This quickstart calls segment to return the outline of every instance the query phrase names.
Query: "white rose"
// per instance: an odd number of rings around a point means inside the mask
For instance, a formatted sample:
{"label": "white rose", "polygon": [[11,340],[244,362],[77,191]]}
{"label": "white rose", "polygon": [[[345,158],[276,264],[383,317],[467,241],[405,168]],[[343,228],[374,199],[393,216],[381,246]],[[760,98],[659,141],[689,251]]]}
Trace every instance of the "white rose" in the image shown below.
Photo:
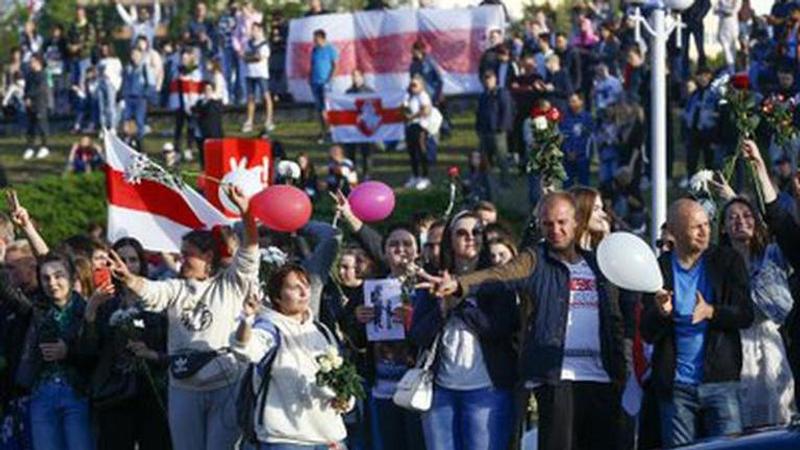
{"label": "white rose", "polygon": [[339,356],[339,354],[338,349],[334,346],[329,346],[326,351],[325,355],[328,359],[332,361],[335,358]]}
{"label": "white rose", "polygon": [[339,356],[335,356],[331,361],[333,369],[339,369],[343,364],[343,358]]}
{"label": "white rose", "polygon": [[542,116],[538,116],[533,119],[533,124],[535,129],[538,130],[546,130],[548,127],[548,121],[546,117]]}
{"label": "white rose", "polygon": [[329,373],[333,368],[330,360],[326,359],[322,359],[320,362],[320,372],[325,373]]}

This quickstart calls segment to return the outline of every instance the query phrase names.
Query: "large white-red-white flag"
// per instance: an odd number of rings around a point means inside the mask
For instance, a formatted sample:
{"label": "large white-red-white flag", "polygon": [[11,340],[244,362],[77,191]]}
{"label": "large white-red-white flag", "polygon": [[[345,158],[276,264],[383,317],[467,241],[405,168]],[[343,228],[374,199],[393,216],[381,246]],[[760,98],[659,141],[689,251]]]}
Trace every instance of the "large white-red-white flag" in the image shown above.
{"label": "large white-red-white flag", "polygon": [[403,100],[405,95],[403,91],[384,93],[329,95],[326,99],[326,109],[328,122],[331,128],[332,140],[337,143],[357,143],[402,140],[404,136]]}
{"label": "large white-red-white flag", "polygon": [[482,89],[478,74],[480,58],[488,43],[487,35],[493,29],[505,29],[505,17],[501,6],[483,6],[474,8],[438,9],[401,9],[357,12],[350,14],[329,14],[312,16],[290,21],[287,45],[286,68],[289,90],[297,101],[311,102],[313,98],[309,85],[314,30],[321,29],[326,32],[328,42],[335,46],[339,56],[331,86],[333,92],[343,92],[350,86],[352,70],[359,69],[364,73],[367,83],[378,92],[404,90],[408,86],[412,46],[417,39],[425,44],[429,54],[442,70],[444,94],[479,93]]}
{"label": "large white-red-white flag", "polygon": [[183,235],[195,229],[210,229],[214,226],[230,224],[229,220],[200,194],[185,184],[173,182],[169,174],[143,154],[134,150],[113,134],[106,132],[105,136],[106,170],[106,184],[108,207],[107,235],[110,242],[126,237],[137,238],[146,250],[164,252],[179,252]]}

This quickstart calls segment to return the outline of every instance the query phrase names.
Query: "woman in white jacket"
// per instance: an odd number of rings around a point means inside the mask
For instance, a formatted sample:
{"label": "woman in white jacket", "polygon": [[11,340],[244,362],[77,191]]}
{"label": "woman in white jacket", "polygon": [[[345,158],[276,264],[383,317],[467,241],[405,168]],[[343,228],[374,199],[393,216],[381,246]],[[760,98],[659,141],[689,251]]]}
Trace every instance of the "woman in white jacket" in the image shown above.
{"label": "woman in white jacket", "polygon": [[181,251],[183,260],[179,279],[164,281],[150,281],[132,274],[118,255],[112,253],[112,268],[114,275],[140,298],[145,309],[156,312],[165,311],[168,318],[168,351],[170,358],[169,410],[168,415],[174,450],[222,450],[234,448],[240,434],[236,421],[235,406],[236,386],[244,366],[228,349],[231,334],[235,331],[243,302],[257,282],[259,263],[258,238],[255,219],[249,212],[249,202],[238,189],[229,189],[228,194],[242,213],[245,231],[243,243],[236,253],[232,265],[218,271],[218,244],[210,231],[192,231],[184,237]]}
{"label": "woman in white jacket", "polygon": [[[269,376],[266,400],[257,406],[255,417],[263,419],[256,421],[256,432],[261,450],[321,450],[344,449],[342,443],[346,436],[346,430],[341,414],[348,406],[334,404],[330,393],[316,385],[315,378],[320,367],[316,359],[335,343],[332,333],[320,323],[315,321],[310,305],[311,295],[309,275],[301,266],[290,264],[279,268],[270,278],[266,293],[272,301],[272,307],[257,312],[257,302],[246,302],[244,309],[245,318],[232,338],[231,348],[246,360],[257,364],[252,383],[257,393],[263,376]],[[270,371],[266,356],[276,351]]]}

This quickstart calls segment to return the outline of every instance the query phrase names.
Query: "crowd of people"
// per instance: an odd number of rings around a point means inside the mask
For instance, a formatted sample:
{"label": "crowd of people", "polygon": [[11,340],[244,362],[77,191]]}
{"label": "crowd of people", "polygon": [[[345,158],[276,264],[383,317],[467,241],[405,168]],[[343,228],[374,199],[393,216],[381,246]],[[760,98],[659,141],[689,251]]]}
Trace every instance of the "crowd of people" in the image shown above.
{"label": "crowd of people", "polygon": [[[226,188],[242,219],[235,226],[191,231],[183,237],[179,254],[150,252],[132,237],[108,243],[103,228],[96,226],[62,242],[44,242],[42,228],[12,191],[7,192],[8,213],[0,218],[0,449],[373,449],[483,450],[515,448],[534,425],[540,449],[624,449],[669,447],[789,422],[797,411],[796,374],[800,374],[800,313],[792,300],[800,294],[795,273],[800,263],[798,139],[780,143],[766,125],[750,137],[736,134],[721,87],[733,72],[749,71],[750,88],[762,97],[798,98],[797,30],[800,25],[800,4],[778,0],[769,16],[756,17],[747,1],[716,3],[724,61],[716,70],[704,53],[702,19],[711,12],[710,0],[698,0],[684,14],[683,46],[670,42],[669,103],[684,113],[670,115],[670,176],[677,189],[690,187],[688,178],[671,177],[676,149],[684,146],[689,177],[701,167],[717,172],[730,154],[752,168],[757,199],[744,190],[744,176],[709,180],[721,208],[709,209],[707,199],[686,195],[672,203],[657,247],[665,288],[654,295],[621,290],[608,280],[597,264],[596,247],[611,231],[645,232],[648,219],[641,191],[648,181],[646,42],[637,41],[630,12],[599,0],[570,9],[571,30],[556,30],[554,16],[542,9],[509,29],[490,30],[478,67],[483,88],[474,109],[478,147],[469,155],[469,172],[448,174],[465,192],[452,211],[428,211],[423,205],[410,223],[367,225],[351,210],[346,192],[372,173],[372,143],[331,147],[326,176],[319,177],[307,153],[278,156],[297,165],[276,164],[277,182],[297,184],[314,199],[331,194],[338,219],[331,224],[313,220],[296,233],[277,233],[257,224],[248,198],[237,187]],[[71,109],[78,140],[70,151],[66,171],[87,172],[102,166],[102,151],[92,139],[99,129],[117,130],[132,147],[142,148],[151,107],[174,110],[174,139],[161,150],[167,167],[190,158],[206,138],[221,136],[224,105],[246,105],[242,133],[256,130],[256,104],[264,104],[263,133],[272,133],[282,88],[286,24],[277,12],[269,20],[249,2],[232,2],[214,19],[201,1],[179,39],[160,40],[157,32],[165,14],[156,0],[152,9],[116,7],[132,35],[125,65],[81,6],[68,30],[55,26],[46,40],[29,21],[5,71],[3,111],[29,130],[25,159],[48,158],[48,115]],[[427,190],[437,150],[452,130],[440,65],[420,40],[413,44],[405,109],[410,189]],[[563,191],[546,185],[529,169],[533,109],[558,108],[566,177]],[[319,142],[329,140],[324,99],[339,58],[323,29],[315,30],[309,81],[319,119]],[[391,313],[392,324],[403,329],[404,339],[371,341],[366,330],[382,314],[365,299],[366,281],[400,279],[403,301]],[[332,346],[355,367],[367,395],[342,404],[318,383],[320,359]],[[527,184],[532,217],[518,236],[492,202],[512,185],[516,166]],[[430,371],[433,402],[423,412],[399,406],[394,397],[412,368]],[[644,394],[637,414],[622,406],[622,389],[634,379],[641,381]],[[355,70],[350,93],[371,92],[361,71]],[[264,396],[253,404],[240,401],[247,385]],[[319,0],[311,0],[308,14],[327,14]],[[688,58],[691,36],[699,58]]]}

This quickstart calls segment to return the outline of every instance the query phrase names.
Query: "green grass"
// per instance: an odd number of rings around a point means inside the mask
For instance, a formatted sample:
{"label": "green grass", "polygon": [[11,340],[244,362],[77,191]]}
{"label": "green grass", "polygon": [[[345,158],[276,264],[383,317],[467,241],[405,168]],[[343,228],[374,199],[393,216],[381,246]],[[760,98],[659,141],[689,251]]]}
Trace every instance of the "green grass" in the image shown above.
{"label": "green grass", "polygon": [[[90,222],[105,223],[106,213],[104,175],[97,173],[86,175],[63,175],[68,151],[77,136],[61,133],[50,138],[51,156],[44,160],[25,161],[20,158],[26,144],[22,134],[0,137],[0,161],[5,167],[11,183],[19,192],[21,201],[38,223],[47,241],[53,243],[75,234],[82,233]],[[393,216],[385,222],[408,222],[415,213],[427,211],[438,215],[444,212],[448,202],[446,168],[458,164],[465,173],[468,153],[478,145],[472,128],[473,116],[461,114],[455,117],[455,131],[451,137],[440,144],[439,160],[432,172],[434,187],[424,193],[396,187],[397,203]],[[279,122],[273,139],[281,141],[290,157],[302,151],[308,153],[321,173],[325,170],[328,146],[316,144],[317,126],[314,122],[303,120]],[[372,177],[394,186],[401,186],[409,175],[408,157],[405,151],[383,151],[373,155]],[[502,216],[518,230],[527,216],[526,183],[523,177],[515,176],[510,190],[497,200]],[[172,127],[172,119],[166,118],[152,122],[155,131],[144,139],[145,152],[156,156],[163,143],[172,139],[164,136],[164,132]],[[329,198],[323,196],[314,206],[314,218],[328,221],[332,218],[333,205]],[[242,120],[238,114],[227,115],[226,131],[231,136],[240,135],[238,129]],[[194,162],[184,167],[188,171],[199,170],[198,163]]]}

